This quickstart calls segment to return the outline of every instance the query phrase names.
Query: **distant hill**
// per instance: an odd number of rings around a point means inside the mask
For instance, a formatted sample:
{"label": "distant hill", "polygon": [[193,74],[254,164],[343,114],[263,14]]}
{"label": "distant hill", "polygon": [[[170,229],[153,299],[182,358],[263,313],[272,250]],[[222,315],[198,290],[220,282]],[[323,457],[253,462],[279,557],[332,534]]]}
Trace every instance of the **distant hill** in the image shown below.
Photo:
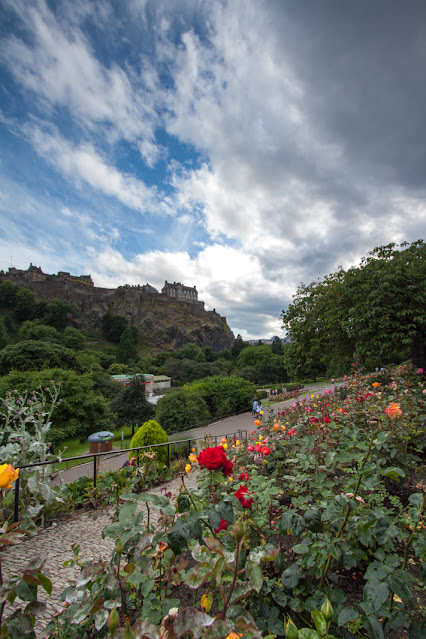
{"label": "distant hill", "polygon": [[221,316],[215,311],[205,311],[204,302],[198,300],[198,295],[195,288],[186,287],[179,283],[170,284],[166,283],[161,293],[148,284],[135,286],[124,285],[114,289],[95,287],[90,275],[74,276],[69,273],[45,274],[41,269],[31,264],[27,271],[9,267],[8,272],[0,271],[0,282],[8,280],[15,284],[32,290],[37,296],[48,299],[62,299],[74,304],[80,309],[80,315],[72,320],[72,324],[85,332],[93,331],[100,332],[102,318],[108,310],[113,314],[125,316],[131,326],[136,328],[147,353],[152,354],[163,351],[180,349],[188,343],[195,343],[201,347],[208,346],[215,352],[231,347],[235,337],[226,322],[226,318]]}

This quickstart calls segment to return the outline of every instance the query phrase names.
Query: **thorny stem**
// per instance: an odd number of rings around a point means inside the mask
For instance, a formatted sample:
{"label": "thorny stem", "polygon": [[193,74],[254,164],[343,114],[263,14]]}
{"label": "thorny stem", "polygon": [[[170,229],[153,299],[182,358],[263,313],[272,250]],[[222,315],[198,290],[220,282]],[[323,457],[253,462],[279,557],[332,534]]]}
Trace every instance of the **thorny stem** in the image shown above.
{"label": "thorny stem", "polygon": [[242,539],[237,545],[236,549],[235,564],[233,578],[228,595],[221,615],[224,620],[226,616],[227,608],[228,608],[235,585],[237,579],[239,558],[240,553],[242,544]]}
{"label": "thorny stem", "polygon": [[125,610],[126,606],[124,590],[122,580],[120,576],[120,572],[121,554],[118,554],[117,572],[117,576],[119,584],[121,601],[121,625],[124,625],[125,619]]}
{"label": "thorny stem", "polygon": [[[187,488],[184,481],[184,475],[181,476],[182,481],[182,485],[185,491],[192,503],[196,512],[198,512],[198,509],[194,500],[190,492]],[[212,527],[209,523],[208,521],[203,522],[205,523],[215,537],[217,538],[213,528]]]}
{"label": "thorny stem", "polygon": [[[373,443],[374,431],[372,431],[371,435],[368,449],[359,469],[360,471],[354,491],[352,499],[355,500],[359,489],[362,477],[362,471],[369,457]],[[341,523],[337,533],[336,534],[336,539],[340,539],[340,537],[345,527],[349,517],[350,511],[350,507],[348,506],[343,520]],[[332,554],[330,553],[327,560],[319,586],[321,588],[325,580],[330,567],[331,562],[332,558]]]}

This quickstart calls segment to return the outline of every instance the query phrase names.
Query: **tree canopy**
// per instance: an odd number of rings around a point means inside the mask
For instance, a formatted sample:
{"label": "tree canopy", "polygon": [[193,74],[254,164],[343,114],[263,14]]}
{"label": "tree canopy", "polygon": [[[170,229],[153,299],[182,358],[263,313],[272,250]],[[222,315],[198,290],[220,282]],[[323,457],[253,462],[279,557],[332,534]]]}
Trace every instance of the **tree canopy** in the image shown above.
{"label": "tree canopy", "polygon": [[363,258],[359,266],[350,268],[347,272],[341,268],[335,273],[326,276],[323,280],[300,286],[291,304],[281,317],[292,341],[291,348],[286,350],[286,367],[293,370],[293,374],[313,374],[328,370],[340,375],[339,366],[344,367],[356,351],[363,359],[380,365],[409,356],[415,367],[426,368],[425,352],[426,300],[426,246],[421,239],[409,245],[405,243],[398,247],[395,243],[376,248]]}

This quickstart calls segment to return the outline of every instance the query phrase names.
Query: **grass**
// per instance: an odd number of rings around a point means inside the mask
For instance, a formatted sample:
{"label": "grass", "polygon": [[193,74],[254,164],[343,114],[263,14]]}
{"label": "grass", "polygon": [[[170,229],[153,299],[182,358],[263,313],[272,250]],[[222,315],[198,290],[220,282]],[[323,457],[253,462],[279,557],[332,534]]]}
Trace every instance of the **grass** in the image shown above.
{"label": "grass", "polygon": [[[62,442],[56,447],[58,451],[61,451],[63,458],[73,457],[90,454],[89,441],[82,442],[77,438],[75,439],[69,439]],[[112,432],[114,432],[114,439],[113,448],[121,448],[121,434],[123,431],[123,449],[129,448],[132,436],[132,428],[127,426]],[[63,462],[55,464],[56,470],[61,470],[79,465],[83,463],[87,463],[87,459],[79,460],[79,459],[68,462]]]}

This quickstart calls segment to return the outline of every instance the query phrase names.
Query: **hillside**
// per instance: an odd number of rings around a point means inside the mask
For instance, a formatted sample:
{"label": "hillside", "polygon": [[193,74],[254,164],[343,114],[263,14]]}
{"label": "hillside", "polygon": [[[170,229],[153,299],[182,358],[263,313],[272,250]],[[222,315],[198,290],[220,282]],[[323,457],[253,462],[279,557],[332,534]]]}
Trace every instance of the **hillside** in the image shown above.
{"label": "hillside", "polygon": [[17,285],[28,288],[40,297],[48,299],[62,299],[74,304],[80,309],[79,316],[72,319],[72,324],[85,332],[100,332],[102,318],[108,310],[115,314],[124,316],[132,327],[137,328],[139,342],[145,353],[154,354],[161,351],[180,349],[188,343],[195,343],[201,347],[208,346],[215,352],[231,347],[235,337],[226,322],[226,318],[221,316],[215,311],[205,311],[203,302],[196,299],[177,299],[158,292],[151,285],[130,286],[126,285],[113,289],[95,287],[90,276],[73,276],[68,273],[60,273],[53,275],[43,273],[40,268],[31,265],[27,271],[9,267],[8,272],[0,271],[0,282],[8,280]]}

